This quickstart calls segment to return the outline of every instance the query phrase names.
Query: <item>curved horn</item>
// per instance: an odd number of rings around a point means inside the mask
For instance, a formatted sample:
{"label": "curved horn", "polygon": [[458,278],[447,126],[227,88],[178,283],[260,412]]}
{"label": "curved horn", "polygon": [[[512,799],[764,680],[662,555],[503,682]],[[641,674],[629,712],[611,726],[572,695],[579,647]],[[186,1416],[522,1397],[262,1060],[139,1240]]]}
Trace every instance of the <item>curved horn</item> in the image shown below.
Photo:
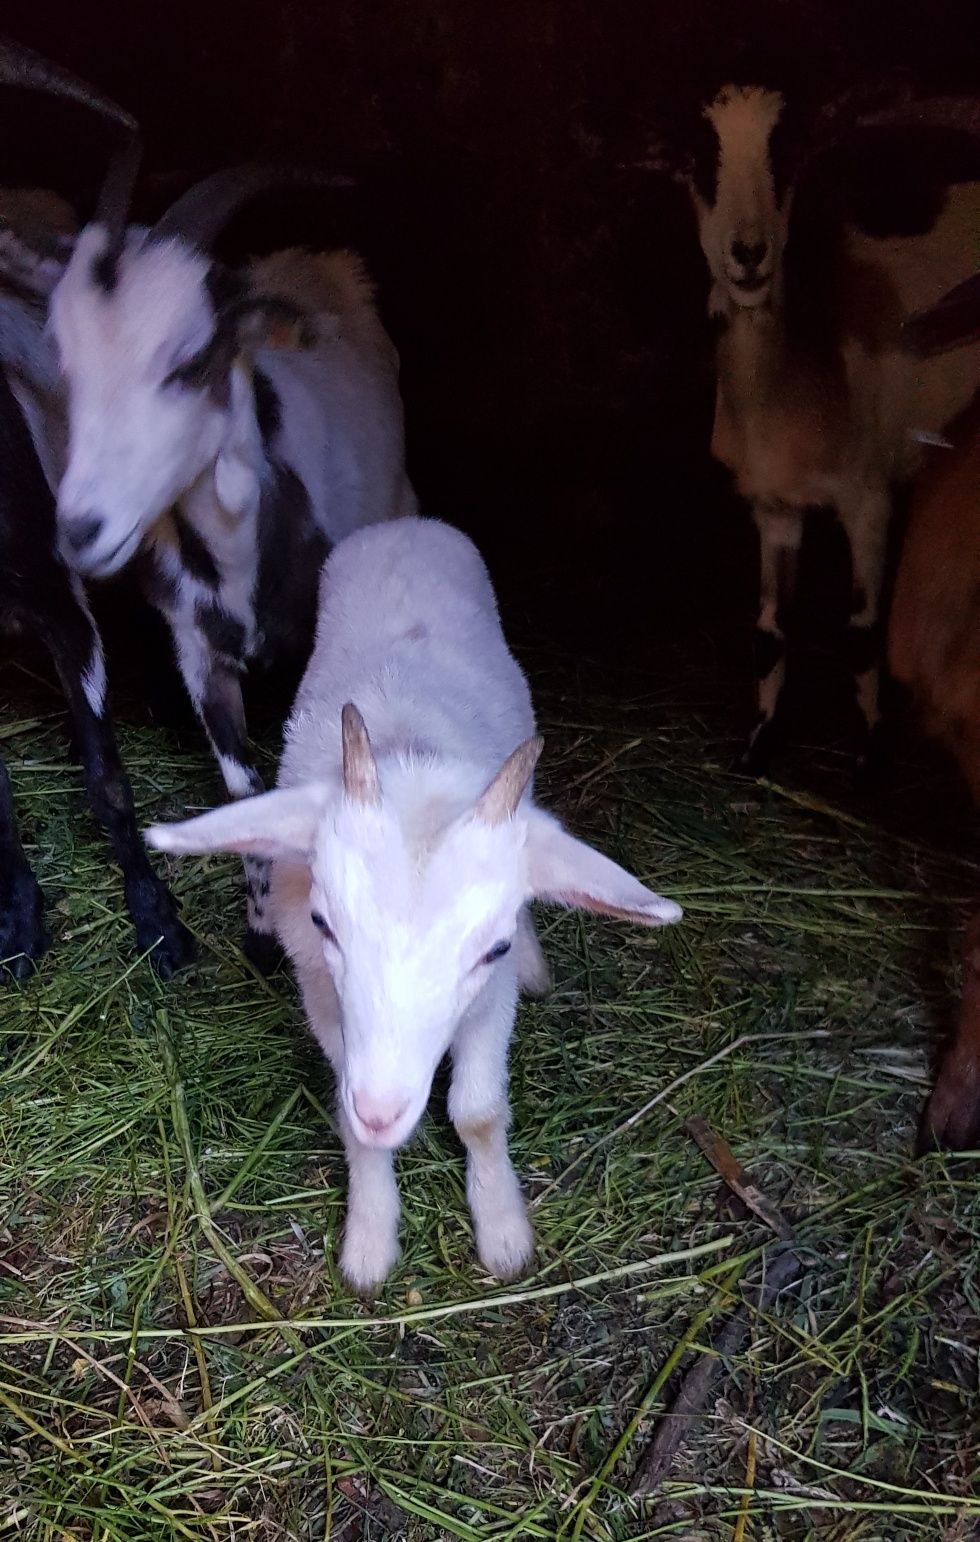
{"label": "curved horn", "polygon": [[475,810],[475,817],[486,825],[496,826],[513,817],[532,775],[543,748],[543,737],[531,737],[516,748],[505,761],[478,801]]}
{"label": "curved horn", "polygon": [[350,179],[293,167],[253,163],[216,172],[189,188],[159,219],[152,232],[155,239],[180,239],[205,251],[209,250],[225,225],[243,204],[262,193],[280,187],[316,187],[335,188],[352,186]]}
{"label": "curved horn", "polygon": [[362,715],[353,703],[347,702],[342,709],[343,782],[346,794],[351,801],[369,806],[377,806],[381,800],[380,787],[377,769],[367,730]]}
{"label": "curved horn", "polygon": [[123,237],[131,195],[141,155],[137,123],[131,115],[83,81],[29,49],[8,39],[0,37],[0,83],[39,90],[70,99],[100,114],[126,129],[129,136],[126,146],[114,155],[100,194],[95,218],[109,229],[110,246],[102,259],[107,275],[112,271]]}
{"label": "curved horn", "polygon": [[906,346],[922,358],[941,353],[957,347],[980,341],[980,272],[962,282],[944,295],[934,304],[915,313],[906,320],[902,330],[903,340]]}
{"label": "curved horn", "polygon": [[71,99],[113,120],[131,132],[135,132],[138,126],[132,116],[111,100],[103,96],[85,82],[26,47],[5,37],[0,37],[0,83],[14,86],[40,90]]}

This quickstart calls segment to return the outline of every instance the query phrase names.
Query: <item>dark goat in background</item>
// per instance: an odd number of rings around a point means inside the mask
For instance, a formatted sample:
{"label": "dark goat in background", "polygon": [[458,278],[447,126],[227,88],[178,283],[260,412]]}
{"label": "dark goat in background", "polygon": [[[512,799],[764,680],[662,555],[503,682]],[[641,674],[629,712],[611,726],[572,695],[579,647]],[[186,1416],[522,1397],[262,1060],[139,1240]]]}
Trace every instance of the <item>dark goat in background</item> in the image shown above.
{"label": "dark goat in background", "polygon": [[[690,194],[710,275],[709,311],[716,329],[716,398],[711,454],[731,472],[736,489],[750,507],[761,545],[756,648],[758,716],[743,763],[751,772],[764,769],[778,721],[786,669],[786,632],[793,605],[805,518],[813,509],[834,509],[848,540],[852,569],[848,653],[863,730],[860,764],[864,764],[878,723],[882,584],[895,487],[912,479],[922,459],[921,441],[936,437],[965,408],[980,382],[980,349],[962,346],[940,359],[913,360],[901,344],[901,323],[912,312],[925,308],[972,269],[980,210],[980,114],[973,100],[934,98],[861,108],[861,92],[805,114],[782,94],[750,79],[722,86],[657,144],[650,165],[671,171]],[[905,186],[894,189],[894,210],[873,206],[867,187],[847,207],[847,160],[862,140],[901,131],[906,136]],[[937,145],[931,186],[912,192],[913,144]],[[809,224],[790,221],[804,176],[810,179]],[[887,189],[874,188],[877,203],[887,206]]]}
{"label": "dark goat in background", "polygon": [[[889,628],[889,663],[896,678],[909,688],[926,730],[954,756],[978,806],[980,802],[980,403],[977,399],[962,420],[950,430],[953,449],[937,448],[915,491],[896,583]],[[961,1149],[980,1145],[980,908],[968,920],[963,947],[963,984],[959,1019],[926,1112],[922,1142]],[[930,355],[980,337],[980,273],[960,285],[934,307],[911,320],[905,331],[910,344],[920,355]]]}
{"label": "dark goat in background", "polygon": [[[24,413],[6,372],[9,358],[0,369],[0,625],[33,631],[50,651],[68,701],[91,804],[106,830],[123,874],[125,898],[141,951],[153,948],[151,959],[164,979],[191,958],[191,938],[178,919],[173,898],[152,868],[138,834],[131,790],[120,759],[105,703],[106,685],[102,643],[80,587],[56,554],[55,500]],[[46,945],[42,895],[19,841],[7,768],[0,761],[0,960],[11,975],[25,977]],[[42,89],[71,97],[133,128],[126,116],[75,79],[16,45],[0,41],[0,82]],[[31,338],[29,307],[18,298],[10,301],[14,322],[21,321],[20,341]]]}

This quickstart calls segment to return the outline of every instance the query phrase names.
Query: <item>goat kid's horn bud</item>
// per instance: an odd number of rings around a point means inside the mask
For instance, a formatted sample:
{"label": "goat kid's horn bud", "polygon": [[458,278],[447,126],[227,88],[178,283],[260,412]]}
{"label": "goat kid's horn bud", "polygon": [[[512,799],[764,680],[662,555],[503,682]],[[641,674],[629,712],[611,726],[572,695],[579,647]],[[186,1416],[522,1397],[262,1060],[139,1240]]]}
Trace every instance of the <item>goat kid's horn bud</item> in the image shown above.
{"label": "goat kid's horn bud", "polygon": [[350,800],[365,806],[378,806],[381,798],[377,768],[364,719],[356,706],[349,701],[342,709],[342,731],[343,777],[345,792]]}
{"label": "goat kid's horn bud", "polygon": [[543,749],[543,738],[536,736],[525,741],[514,750],[480,797],[475,810],[475,817],[488,826],[495,826],[513,817],[530,780]]}

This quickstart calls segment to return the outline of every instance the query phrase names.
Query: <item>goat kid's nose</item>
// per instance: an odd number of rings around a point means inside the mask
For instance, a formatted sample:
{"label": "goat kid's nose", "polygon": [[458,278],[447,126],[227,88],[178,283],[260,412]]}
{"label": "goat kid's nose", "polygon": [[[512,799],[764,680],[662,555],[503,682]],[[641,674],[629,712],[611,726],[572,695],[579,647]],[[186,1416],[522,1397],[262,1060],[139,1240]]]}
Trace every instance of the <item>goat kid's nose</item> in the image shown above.
{"label": "goat kid's nose", "polygon": [[756,269],[762,264],[767,254],[768,247],[766,241],[747,242],[737,239],[731,243],[731,255],[738,264],[748,270]]}
{"label": "goat kid's nose", "polygon": [[377,1135],[393,1126],[404,1112],[409,1102],[401,1093],[377,1097],[362,1089],[353,1093],[353,1106],[358,1118],[365,1127]]}
{"label": "goat kid's nose", "polygon": [[61,529],[62,537],[65,544],[75,554],[80,555],[91,547],[102,530],[103,521],[97,516],[91,514],[63,521]]}

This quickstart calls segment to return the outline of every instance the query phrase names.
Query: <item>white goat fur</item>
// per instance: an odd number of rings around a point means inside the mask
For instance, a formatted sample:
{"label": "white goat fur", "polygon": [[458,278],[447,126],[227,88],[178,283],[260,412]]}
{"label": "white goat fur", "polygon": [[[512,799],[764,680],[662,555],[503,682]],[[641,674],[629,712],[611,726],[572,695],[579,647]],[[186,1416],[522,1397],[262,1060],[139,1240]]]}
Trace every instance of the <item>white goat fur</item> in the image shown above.
{"label": "white goat fur", "polygon": [[[341,1266],[354,1285],[365,1289],[384,1277],[398,1256],[398,1199],[390,1153],[407,1139],[426,1106],[437,1064],[448,1049],[454,1058],[449,1111],[468,1154],[467,1190],[480,1259],[493,1274],[508,1278],[526,1264],[534,1243],[507,1148],[506,1058],[519,986],[540,991],[548,979],[526,906],[536,896],[656,925],[679,919],[681,909],[569,834],[532,803],[528,782],[512,816],[490,825],[480,817],[480,797],[513,750],[535,732],[526,679],[505,644],[486,567],[468,538],[445,524],[412,518],[356,532],[334,551],[323,572],[316,646],[288,725],[277,791],[147,834],[152,843],[172,851],[235,850],[273,858],[271,910],[278,935],[293,962],[311,1027],[338,1078],[338,1115],[349,1166],[351,1192]],[[379,803],[367,806],[345,795],[341,759],[341,715],[346,702],[356,703],[370,734],[381,789]],[[514,942],[512,952],[489,961],[490,950]],[[328,922],[327,935],[311,919],[311,912]]]}
{"label": "white goat fur", "polygon": [[[180,672],[233,798],[262,788],[247,753],[239,676],[251,659],[276,651],[269,638],[298,621],[300,590],[309,589],[311,606],[321,553],[312,552],[307,529],[336,542],[361,525],[415,512],[415,498],[404,467],[403,413],[398,384],[398,356],[379,319],[370,283],[357,256],[344,250],[318,254],[292,248],[252,262],[239,276],[248,297],[286,301],[308,319],[313,345],[297,349],[260,346],[244,335],[224,393],[167,378],[207,345],[217,325],[208,283],[211,260],[181,240],[165,241],[131,227],[108,293],[93,277],[93,266],[106,248],[107,232],[97,224],[84,229],[52,300],[52,323],[69,389],[69,454],[57,506],[67,559],[85,575],[107,576],[142,550],[154,576],[147,592],[171,626]],[[261,864],[247,863],[250,930],[269,935],[263,900],[267,879]],[[217,583],[189,563],[174,511],[199,539],[217,570]],[[277,568],[281,605],[298,615],[260,613],[260,575]],[[259,370],[275,393],[278,424],[263,436],[256,381]],[[241,643],[232,657],[222,657],[215,643],[214,615],[240,630]],[[72,550],[71,530],[96,517],[99,534],[80,551]]]}
{"label": "white goat fur", "polygon": [[397,354],[376,313],[373,291],[356,254],[284,250],[250,264],[244,273],[249,293],[290,301],[309,317],[316,335],[313,347],[283,350],[262,346],[240,353],[232,371],[231,399],[226,407],[200,391],[163,386],[170,372],[201,349],[214,330],[214,311],[206,286],[210,259],[180,241],[159,241],[131,228],[110,294],[101,292],[91,270],[108,243],[105,230],[96,224],[84,230],[52,299],[52,322],[70,392],[70,447],[58,504],[60,520],[97,513],[105,530],[86,555],[88,570],[103,576],[120,568],[161,518],[177,504],[206,541],[233,523],[233,566],[255,558],[255,514],[268,470],[251,383],[252,366],[260,368],[274,386],[282,410],[276,456],[294,472],[310,497],[315,522],[333,542],[365,522],[412,511],[415,503],[405,478]]}

